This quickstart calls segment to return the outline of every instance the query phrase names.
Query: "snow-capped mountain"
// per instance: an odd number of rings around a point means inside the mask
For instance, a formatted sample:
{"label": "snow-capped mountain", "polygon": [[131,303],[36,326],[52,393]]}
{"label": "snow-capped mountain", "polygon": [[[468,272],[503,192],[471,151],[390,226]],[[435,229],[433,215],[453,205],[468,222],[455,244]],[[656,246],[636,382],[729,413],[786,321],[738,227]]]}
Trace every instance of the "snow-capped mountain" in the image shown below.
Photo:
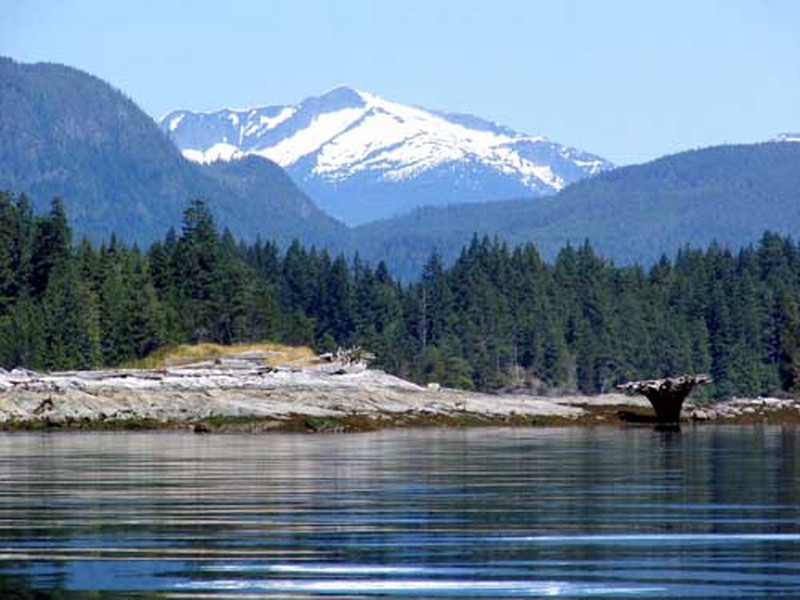
{"label": "snow-capped mountain", "polygon": [[294,106],[272,106],[242,110],[223,109],[209,114],[176,109],[163,118],[160,125],[188,159],[201,163],[235,159],[252,153],[273,160],[286,169],[298,184],[326,211],[352,225],[405,212],[417,206],[495,200],[524,196],[551,195],[570,183],[613,167],[602,158],[552,142],[542,136],[529,136],[473,116],[432,111],[388,101],[369,93],[341,86],[321,96],[309,98]]}
{"label": "snow-capped mountain", "polygon": [[769,141],[776,142],[800,142],[800,133],[790,133],[781,133],[774,138]]}

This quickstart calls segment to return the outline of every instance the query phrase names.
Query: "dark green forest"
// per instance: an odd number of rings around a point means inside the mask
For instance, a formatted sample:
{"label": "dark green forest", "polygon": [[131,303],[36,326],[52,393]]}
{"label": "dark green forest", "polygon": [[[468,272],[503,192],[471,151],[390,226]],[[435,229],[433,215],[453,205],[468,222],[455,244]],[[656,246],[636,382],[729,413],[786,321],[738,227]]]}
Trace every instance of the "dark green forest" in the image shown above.
{"label": "dark green forest", "polygon": [[435,254],[428,259],[421,280],[407,285],[394,280],[384,262],[374,265],[293,243],[283,252],[275,242],[238,243],[229,231],[220,231],[204,201],[194,201],[184,210],[182,227],[144,250],[113,238],[102,244],[73,240],[64,205],[56,199],[46,214],[35,214],[25,195],[0,194],[0,366],[52,370],[120,365],[175,343],[212,341],[225,344],[252,341],[278,341],[326,350],[358,344],[376,354],[378,367],[419,382],[436,381],[448,386],[489,390],[522,388],[544,393],[570,392],[601,393],[626,380],[692,372],[710,373],[715,381],[710,393],[717,398],[796,392],[800,384],[800,247],[790,239],[766,232],[758,244],[734,253],[718,245],[680,251],[674,259],[663,258],[651,268],[615,266],[595,253],[589,244],[564,247],[552,262],[545,262],[532,244],[513,248],[501,242],[474,237],[450,268]]}

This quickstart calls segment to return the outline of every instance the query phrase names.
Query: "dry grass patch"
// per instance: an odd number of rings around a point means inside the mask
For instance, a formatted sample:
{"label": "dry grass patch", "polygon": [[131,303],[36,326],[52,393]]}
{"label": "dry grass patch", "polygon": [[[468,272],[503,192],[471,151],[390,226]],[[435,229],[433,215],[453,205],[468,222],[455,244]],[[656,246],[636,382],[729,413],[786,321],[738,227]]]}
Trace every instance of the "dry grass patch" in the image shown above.
{"label": "dry grass patch", "polygon": [[308,366],[316,362],[316,356],[310,348],[303,346],[290,346],[274,343],[256,343],[225,345],[210,343],[201,343],[197,344],[186,344],[160,349],[145,358],[126,364],[128,368],[154,369],[191,364],[228,357],[233,358],[240,355],[259,353],[263,354],[263,361],[265,365],[272,366],[284,365],[298,367]]}

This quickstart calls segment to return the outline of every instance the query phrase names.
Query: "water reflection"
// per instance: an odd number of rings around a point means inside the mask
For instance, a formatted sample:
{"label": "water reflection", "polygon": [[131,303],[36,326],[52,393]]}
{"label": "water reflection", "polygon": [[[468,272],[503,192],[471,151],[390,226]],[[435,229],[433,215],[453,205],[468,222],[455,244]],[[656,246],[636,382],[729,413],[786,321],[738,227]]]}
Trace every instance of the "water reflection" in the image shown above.
{"label": "water reflection", "polygon": [[605,428],[399,431],[352,435],[195,436],[188,434],[2,434],[0,443],[0,598],[136,598],[493,597],[796,597],[800,591],[800,503],[797,439],[795,429],[702,427],[675,432]]}

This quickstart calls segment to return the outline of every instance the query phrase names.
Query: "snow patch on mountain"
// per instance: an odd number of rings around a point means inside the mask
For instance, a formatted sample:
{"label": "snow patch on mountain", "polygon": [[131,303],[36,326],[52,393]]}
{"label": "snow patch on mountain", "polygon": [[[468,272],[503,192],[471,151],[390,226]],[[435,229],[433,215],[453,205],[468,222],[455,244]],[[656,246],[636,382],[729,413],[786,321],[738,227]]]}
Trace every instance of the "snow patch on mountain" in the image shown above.
{"label": "snow patch on mountain", "polygon": [[203,151],[191,149],[182,150],[183,156],[191,161],[203,164],[215,162],[219,160],[228,161],[243,157],[245,154],[240,151],[238,147],[226,142],[220,142]]}
{"label": "snow patch on mountain", "polygon": [[[335,112],[321,114],[315,117],[309,127],[297,130],[290,136],[270,147],[253,149],[251,153],[258,154],[275,162],[284,167],[292,165],[301,158],[312,153],[320,151],[347,129],[361,114],[360,109],[344,109]],[[321,172],[316,168],[314,172]]]}
{"label": "snow patch on mountain", "polygon": [[780,133],[770,141],[779,142],[800,142],[800,133]]}
{"label": "snow patch on mountain", "polygon": [[185,118],[186,114],[178,114],[178,115],[169,119],[168,130],[170,132],[174,132],[178,127],[181,121]]}

